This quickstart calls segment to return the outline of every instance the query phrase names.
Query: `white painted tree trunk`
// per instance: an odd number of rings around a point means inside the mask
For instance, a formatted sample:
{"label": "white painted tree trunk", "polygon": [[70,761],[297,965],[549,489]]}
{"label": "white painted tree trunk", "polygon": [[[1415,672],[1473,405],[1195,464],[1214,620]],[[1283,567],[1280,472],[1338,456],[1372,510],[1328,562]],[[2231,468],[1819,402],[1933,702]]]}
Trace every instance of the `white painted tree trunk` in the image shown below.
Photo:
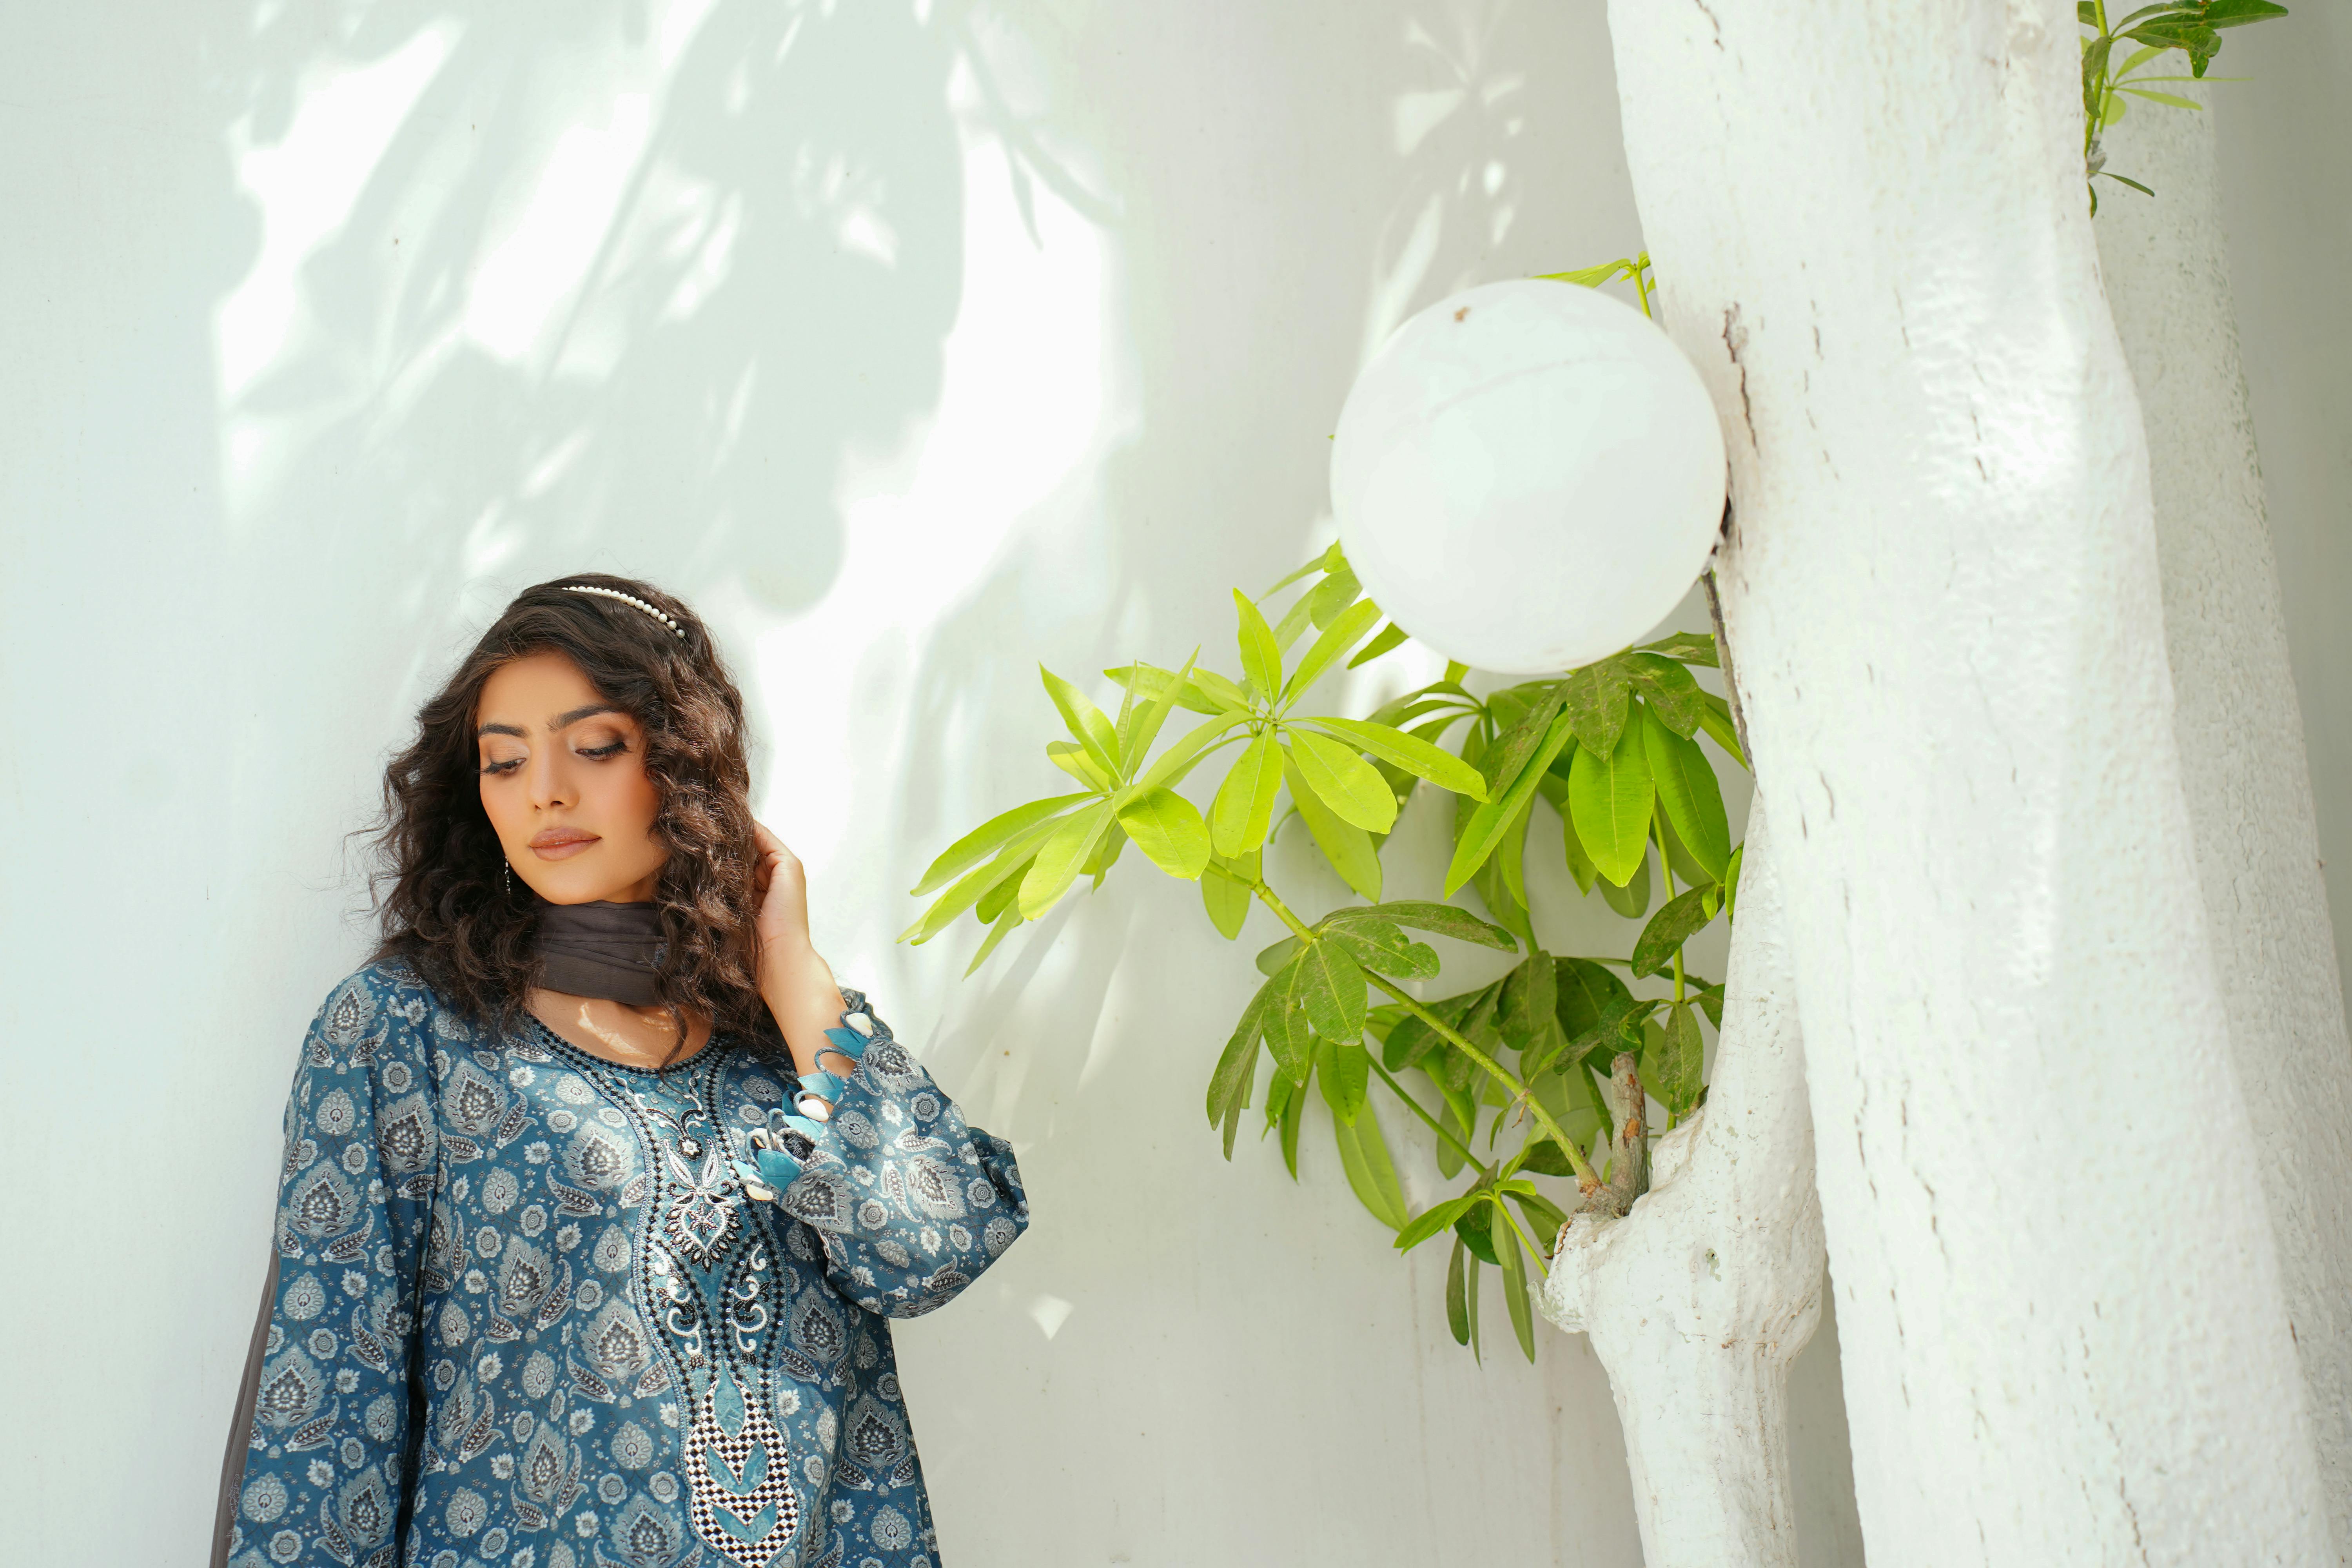
{"label": "white painted tree trunk", "polygon": [[1872,1560],[1901,1564],[2321,1562],[2328,1551],[2315,1448],[2215,972],[2176,748],[2141,418],[2101,289],[2082,184],[2076,24],[2064,0],[1897,0],[1828,10],[1787,0],[1612,0],[1611,19],[1631,171],[1671,331],[1709,379],[1729,432],[1738,524],[1721,574],[1761,794],[1773,811],[1840,1328],[1858,1505]]}
{"label": "white painted tree trunk", "polygon": [[1705,1112],[1661,1140],[1654,1160],[1654,1185],[1622,1220],[1579,1215],[1566,1231],[1538,1302],[1545,1315],[1564,1329],[1587,1331],[1610,1378],[1623,1430],[1645,1560],[1651,1568],[1798,1568],[1785,1396],[1789,1367],[1819,1322],[1824,1257],[1799,1031],[1790,990],[1780,886],[1759,795],[1749,817],[1724,1015]]}
{"label": "white painted tree trunk", "polygon": [[[2228,279],[2211,115],[2140,102],[2104,136],[2109,166],[2156,189],[2153,200],[2106,181],[2095,228],[2107,295],[2137,392],[2148,440],[2174,716],[2205,910],[2237,1068],[2254,1126],[2257,1164],[2274,1234],[2339,1557],[2352,1542],[2352,1058],[2318,847],[2307,763]],[[2230,89],[2180,82],[2168,86],[2228,113]]]}

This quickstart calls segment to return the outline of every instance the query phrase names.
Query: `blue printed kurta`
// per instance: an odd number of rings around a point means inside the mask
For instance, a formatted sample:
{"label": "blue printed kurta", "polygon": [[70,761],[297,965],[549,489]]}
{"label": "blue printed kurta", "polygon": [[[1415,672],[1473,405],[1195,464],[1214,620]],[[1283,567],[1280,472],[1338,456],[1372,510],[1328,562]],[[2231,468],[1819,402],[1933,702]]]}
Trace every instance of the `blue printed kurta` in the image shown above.
{"label": "blue printed kurta", "polygon": [[[331,992],[307,1037],[287,1112],[276,1279],[228,1558],[234,1568],[291,1564],[396,1568],[936,1568],[939,1552],[886,1321],[939,1308],[1003,1252],[1027,1225],[1026,1204],[1010,1145],[973,1127],[879,1022],[832,1116],[802,1160],[751,1165],[782,1188],[772,1202],[750,1194],[734,1163],[756,1159],[748,1133],[781,1134],[795,1083],[791,1066],[722,1035],[674,1068],[635,1069],[594,1058],[532,1021],[520,1035],[487,1032],[449,1009],[404,963],[364,968]],[[845,1023],[872,1017],[861,994],[845,991]]]}

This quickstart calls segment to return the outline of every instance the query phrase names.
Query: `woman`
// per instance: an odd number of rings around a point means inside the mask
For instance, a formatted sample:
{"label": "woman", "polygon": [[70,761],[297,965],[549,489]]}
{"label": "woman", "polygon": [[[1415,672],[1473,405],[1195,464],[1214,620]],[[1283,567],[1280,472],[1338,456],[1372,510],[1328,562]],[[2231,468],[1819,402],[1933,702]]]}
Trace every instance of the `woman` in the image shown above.
{"label": "woman", "polygon": [[214,1563],[518,1568],[935,1565],[939,1555],[886,1321],[931,1311],[962,1289],[1026,1226],[1026,1204],[1010,1146],[971,1126],[855,991],[842,990],[810,941],[802,867],[750,814],[741,701],[706,629],[682,604],[641,583],[583,574],[518,596],[420,715],[418,737],[387,771],[382,942],[370,964],[332,989],[308,1034],[293,1085],[271,1268],[225,1469]]}

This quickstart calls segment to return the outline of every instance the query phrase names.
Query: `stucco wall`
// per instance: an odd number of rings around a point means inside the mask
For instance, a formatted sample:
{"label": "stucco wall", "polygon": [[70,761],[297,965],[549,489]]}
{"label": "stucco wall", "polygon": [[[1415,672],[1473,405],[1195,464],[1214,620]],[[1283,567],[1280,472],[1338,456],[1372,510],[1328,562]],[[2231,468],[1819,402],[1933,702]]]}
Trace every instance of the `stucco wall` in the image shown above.
{"label": "stucco wall", "polygon": [[[0,1195],[11,1289],[0,1297],[0,1559],[65,1565],[195,1562],[264,1252],[281,1100],[302,1025],[366,941],[343,835],[364,821],[383,753],[454,654],[516,586],[583,566],[645,574],[689,596],[722,628],[761,723],[762,812],[810,863],[820,942],[983,1123],[1015,1140],[1037,1205],[1034,1233],[957,1308],[900,1336],[949,1561],[962,1564],[1635,1563],[1638,1554],[1614,1412],[1585,1342],[1546,1331],[1536,1369],[1518,1363],[1496,1309],[1484,1371],[1449,1342],[1430,1255],[1400,1266],[1311,1127],[1300,1188],[1263,1145],[1223,1163],[1197,1108],[1209,1063],[1255,976],[1179,888],[1132,865],[964,983],[965,940],[897,948],[919,867],[962,826],[1054,782],[1037,659],[1072,676],[1225,636],[1229,585],[1263,586],[1319,543],[1327,432],[1360,355],[1408,310],[1461,284],[1606,259],[1636,247],[1599,5],[1337,0],[1276,5],[579,4],[368,7],[114,0],[11,12],[0,92],[0,552],[5,703]],[[1809,1563],[1859,1563],[1828,1326],[1793,1389]],[[1395,886],[1434,886],[1438,825],[1424,809],[1391,854]],[[1557,947],[1623,941],[1565,899],[1539,890]]]}

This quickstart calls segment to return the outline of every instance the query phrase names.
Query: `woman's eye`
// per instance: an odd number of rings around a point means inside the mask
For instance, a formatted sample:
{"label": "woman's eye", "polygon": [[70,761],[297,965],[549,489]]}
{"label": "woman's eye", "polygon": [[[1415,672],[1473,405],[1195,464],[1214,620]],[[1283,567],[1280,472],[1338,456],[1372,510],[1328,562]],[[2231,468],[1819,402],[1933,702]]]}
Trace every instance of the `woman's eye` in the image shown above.
{"label": "woman's eye", "polygon": [[504,761],[485,761],[479,770],[484,776],[496,776],[512,773],[521,767],[523,759],[517,758]]}
{"label": "woman's eye", "polygon": [[619,754],[626,750],[626,742],[623,740],[616,740],[602,747],[582,749],[580,755],[601,760]]}

